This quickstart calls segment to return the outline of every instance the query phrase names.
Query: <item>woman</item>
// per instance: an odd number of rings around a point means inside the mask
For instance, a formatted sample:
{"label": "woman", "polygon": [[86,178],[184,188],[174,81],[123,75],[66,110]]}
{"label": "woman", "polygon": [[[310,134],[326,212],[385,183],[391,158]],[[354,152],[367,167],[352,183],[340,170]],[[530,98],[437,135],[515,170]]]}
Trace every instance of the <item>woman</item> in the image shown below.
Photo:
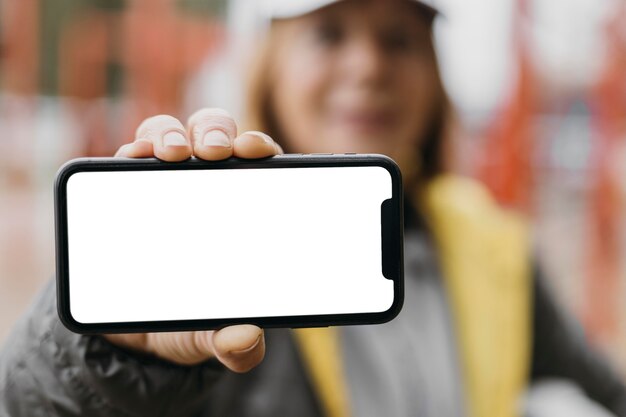
{"label": "woman", "polygon": [[231,326],[218,331],[129,335],[81,336],[70,333],[57,321],[53,291],[48,288],[10,337],[0,360],[1,412],[7,415],[180,416],[461,416],[503,416],[519,414],[517,401],[532,379],[550,375],[574,380],[589,396],[617,414],[626,414],[626,390],[604,363],[586,347],[583,340],[550,299],[530,263],[525,229],[516,217],[497,208],[478,184],[444,175],[444,128],[447,106],[430,37],[434,10],[415,0],[313,0],[290,2],[274,0],[269,11],[273,20],[264,46],[260,49],[249,92],[248,124],[259,131],[238,132],[235,121],[223,110],[203,109],[191,116],[186,126],[172,116],[155,116],[141,123],[134,141],[121,147],[116,156],[136,158],[155,156],[166,161],[182,161],[193,155],[211,162],[230,157],[261,158],[283,151],[385,153],[399,162],[406,185],[406,295],[404,309],[396,319],[384,325],[347,327],[331,330],[263,330],[251,325]]}

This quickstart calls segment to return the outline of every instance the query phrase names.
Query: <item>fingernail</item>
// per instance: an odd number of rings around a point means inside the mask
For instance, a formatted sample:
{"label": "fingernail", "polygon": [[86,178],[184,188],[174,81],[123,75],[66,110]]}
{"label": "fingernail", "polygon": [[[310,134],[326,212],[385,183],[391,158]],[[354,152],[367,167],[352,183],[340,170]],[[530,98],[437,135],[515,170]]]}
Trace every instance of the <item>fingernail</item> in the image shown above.
{"label": "fingernail", "polygon": [[163,136],[163,142],[164,146],[183,146],[187,145],[187,142],[185,138],[180,132],[172,131],[167,133]]}
{"label": "fingernail", "polygon": [[251,131],[253,132],[248,132],[246,133],[247,135],[256,137],[260,138],[267,144],[273,144],[273,142],[271,138],[267,135],[261,132]]}
{"label": "fingernail", "polygon": [[247,348],[242,350],[238,350],[230,351],[229,353],[233,355],[240,355],[248,353],[255,349],[258,346],[262,339],[263,335],[263,333],[261,333],[258,337],[254,344]]}
{"label": "fingernail", "polygon": [[213,146],[230,147],[231,143],[226,133],[218,129],[209,131],[204,134],[202,144],[205,146]]}

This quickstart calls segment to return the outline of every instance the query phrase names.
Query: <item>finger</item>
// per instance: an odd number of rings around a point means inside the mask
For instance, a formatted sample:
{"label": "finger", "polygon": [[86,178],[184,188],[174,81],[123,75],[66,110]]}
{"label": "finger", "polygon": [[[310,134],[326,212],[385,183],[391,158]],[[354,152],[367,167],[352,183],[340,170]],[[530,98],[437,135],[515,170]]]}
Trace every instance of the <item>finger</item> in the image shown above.
{"label": "finger", "polygon": [[143,140],[147,140],[152,143],[154,151],[154,156],[162,160],[171,162],[180,161],[187,159],[192,155],[192,149],[188,139],[183,124],[177,119],[168,115],[159,115],[148,118],[141,123],[136,132],[136,141]]}
{"label": "finger", "polygon": [[233,145],[233,155],[240,158],[246,158],[250,159],[267,157],[282,153],[282,149],[274,141],[271,137],[261,132],[255,131],[248,131],[235,138]]}
{"label": "finger", "polygon": [[[218,331],[181,332],[167,333],[146,333],[143,346],[132,346],[172,362],[184,365],[194,365],[215,357],[227,367],[236,372],[246,372],[260,363],[265,353],[265,345],[263,332],[260,328],[250,325],[238,325],[224,328]],[[119,340],[119,344],[124,345],[125,340]]]}
{"label": "finger", "polygon": [[213,331],[199,331],[195,332],[146,333],[145,351],[172,362],[183,365],[194,365],[205,361],[215,356],[212,341]]}
{"label": "finger", "polygon": [[118,346],[139,351],[146,351],[146,333],[132,333],[130,334],[103,334],[102,336],[110,342]]}
{"label": "finger", "polygon": [[252,325],[237,325],[224,328],[213,333],[212,338],[212,343],[216,357],[227,367],[233,371],[240,373],[249,371],[260,363],[264,357],[265,353],[265,342],[263,330],[256,326]]}
{"label": "finger", "polygon": [[139,158],[154,157],[154,151],[152,143],[145,139],[140,138],[131,143],[121,146],[118,150],[115,155],[116,157]]}
{"label": "finger", "polygon": [[233,140],[237,134],[237,127],[235,121],[225,110],[214,108],[205,108],[194,113],[188,120],[188,135],[192,142],[195,156],[202,159],[209,160],[217,160],[226,159],[232,156],[233,148]]}

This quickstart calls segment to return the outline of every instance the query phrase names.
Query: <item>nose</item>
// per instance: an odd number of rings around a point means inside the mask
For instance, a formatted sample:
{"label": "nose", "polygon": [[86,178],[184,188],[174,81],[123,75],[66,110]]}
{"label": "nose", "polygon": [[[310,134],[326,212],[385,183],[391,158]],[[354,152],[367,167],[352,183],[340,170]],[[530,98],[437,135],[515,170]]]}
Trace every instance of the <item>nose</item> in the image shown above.
{"label": "nose", "polygon": [[347,45],[343,55],[343,74],[352,81],[357,84],[375,84],[384,83],[388,77],[388,60],[386,59],[384,47],[372,37],[367,37],[363,36],[353,40]]}

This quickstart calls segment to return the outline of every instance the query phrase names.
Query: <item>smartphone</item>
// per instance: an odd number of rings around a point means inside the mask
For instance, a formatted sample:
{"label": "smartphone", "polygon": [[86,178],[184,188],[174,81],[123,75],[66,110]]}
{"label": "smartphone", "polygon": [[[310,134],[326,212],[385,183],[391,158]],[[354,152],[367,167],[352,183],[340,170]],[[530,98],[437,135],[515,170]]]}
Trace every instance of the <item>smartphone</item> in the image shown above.
{"label": "smartphone", "polygon": [[400,170],[390,158],[380,155],[299,155],[280,155],[258,160],[231,159],[214,162],[195,159],[174,163],[151,159],[109,158],[82,158],[69,161],[57,173],[55,184],[55,211],[58,313],[65,326],[78,333],[117,333],[214,329],[245,322],[263,327],[307,327],[383,323],[398,315],[403,301],[403,196]]}

